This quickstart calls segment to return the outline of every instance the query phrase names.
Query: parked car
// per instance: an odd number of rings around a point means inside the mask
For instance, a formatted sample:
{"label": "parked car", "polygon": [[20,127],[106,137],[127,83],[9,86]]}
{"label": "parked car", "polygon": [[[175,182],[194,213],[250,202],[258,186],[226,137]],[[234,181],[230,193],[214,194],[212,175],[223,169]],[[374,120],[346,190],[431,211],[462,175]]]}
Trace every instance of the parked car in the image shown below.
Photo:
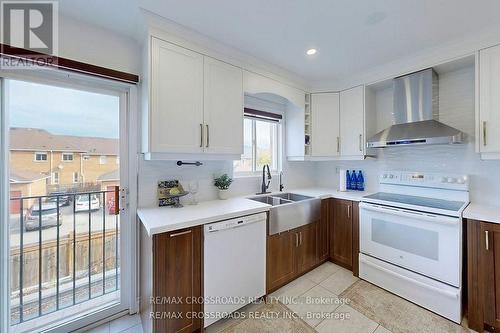
{"label": "parked car", "polygon": [[89,195],[80,195],[76,196],[75,203],[75,212],[95,211],[100,209],[100,202],[98,196],[95,194],[91,194],[90,197],[90,202],[89,199]]}
{"label": "parked car", "polygon": [[34,230],[39,229],[40,225],[40,215],[41,217],[41,227],[43,228],[57,226],[58,222],[61,226],[63,218],[60,211],[58,219],[57,207],[56,203],[50,202],[46,202],[41,204],[41,208],[38,204],[34,204],[26,213],[24,226],[26,231],[30,231]]}
{"label": "parked car", "polygon": [[48,199],[47,197],[47,202],[50,202],[57,203],[57,199],[59,196],[59,206],[68,206],[70,205],[72,201],[71,196],[65,194],[67,193],[63,192],[52,192],[54,193],[50,193]]}

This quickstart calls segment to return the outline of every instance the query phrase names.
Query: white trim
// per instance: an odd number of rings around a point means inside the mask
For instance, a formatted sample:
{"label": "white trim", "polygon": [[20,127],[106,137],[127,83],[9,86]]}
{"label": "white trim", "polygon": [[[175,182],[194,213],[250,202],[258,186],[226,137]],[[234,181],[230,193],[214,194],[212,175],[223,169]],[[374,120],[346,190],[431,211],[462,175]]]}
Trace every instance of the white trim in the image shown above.
{"label": "white trim", "polygon": [[[61,161],[66,163],[73,162],[74,160],[74,153],[72,152],[63,152],[61,155]],[[71,159],[64,160],[65,156],[71,156]]]}
{"label": "white trim", "polygon": [[[60,182],[60,174],[57,170],[57,172],[52,172],[51,175],[51,184],[54,185],[58,185]],[[57,182],[56,179],[56,177],[57,178]],[[57,174],[57,177],[56,176]]]}
{"label": "white trim", "polygon": [[[34,162],[48,162],[48,152],[35,151],[34,154]],[[43,159],[37,159],[37,155],[45,155],[45,160]]]}
{"label": "white trim", "polygon": [[[9,186],[8,178],[9,172],[9,160],[8,145],[9,147],[8,115],[5,111],[6,99],[6,89],[4,79],[0,79],[0,94],[0,162],[0,190],[0,220],[7,221],[9,216],[8,209],[9,205],[8,200],[9,194],[8,190]],[[10,327],[10,297],[9,264],[10,240],[9,227],[7,223],[0,223],[0,271],[2,272],[0,275],[0,332],[8,332]]]}

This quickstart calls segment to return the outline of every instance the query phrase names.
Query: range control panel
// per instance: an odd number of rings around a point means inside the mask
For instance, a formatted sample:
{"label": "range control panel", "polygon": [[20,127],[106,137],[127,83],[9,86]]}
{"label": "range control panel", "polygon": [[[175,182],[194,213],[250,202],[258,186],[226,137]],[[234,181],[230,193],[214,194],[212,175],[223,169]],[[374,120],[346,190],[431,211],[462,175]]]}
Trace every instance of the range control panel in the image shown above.
{"label": "range control panel", "polygon": [[407,185],[412,186],[429,187],[453,189],[467,190],[469,186],[469,178],[467,175],[447,174],[400,171],[385,171],[380,176],[379,183],[382,184]]}

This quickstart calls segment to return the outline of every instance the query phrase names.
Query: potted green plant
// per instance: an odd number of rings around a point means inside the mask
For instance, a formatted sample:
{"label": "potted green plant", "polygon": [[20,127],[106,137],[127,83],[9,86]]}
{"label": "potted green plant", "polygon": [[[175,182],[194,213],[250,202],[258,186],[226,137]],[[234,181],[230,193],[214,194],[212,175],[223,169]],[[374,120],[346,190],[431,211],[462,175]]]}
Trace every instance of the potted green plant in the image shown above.
{"label": "potted green plant", "polygon": [[233,180],[226,174],[224,174],[214,179],[214,186],[218,188],[218,193],[219,199],[224,200],[228,198],[228,190]]}

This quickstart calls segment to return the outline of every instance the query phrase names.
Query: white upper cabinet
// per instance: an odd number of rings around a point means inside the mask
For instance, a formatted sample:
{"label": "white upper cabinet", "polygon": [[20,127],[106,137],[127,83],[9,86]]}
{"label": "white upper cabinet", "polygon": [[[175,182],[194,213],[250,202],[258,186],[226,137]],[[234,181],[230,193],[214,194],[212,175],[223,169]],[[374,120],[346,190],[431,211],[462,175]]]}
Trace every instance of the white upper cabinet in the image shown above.
{"label": "white upper cabinet", "polygon": [[340,151],[342,156],[348,156],[353,157],[365,155],[365,144],[364,115],[365,111],[364,104],[364,86],[360,86],[340,92]]}
{"label": "white upper cabinet", "polygon": [[209,57],[205,57],[204,68],[204,113],[205,135],[205,151],[209,153],[226,154],[243,154],[243,83],[242,70],[239,68]]}
{"label": "white upper cabinet", "polygon": [[199,153],[203,151],[202,139],[203,113],[203,55],[161,40],[153,38],[151,48],[151,77],[149,133],[150,147],[150,152],[189,153]]}
{"label": "white upper cabinet", "polygon": [[478,149],[483,158],[491,158],[500,159],[500,67],[500,46],[495,46],[490,48],[484,49],[479,52],[479,108],[478,134],[479,138],[477,138],[479,145]]}
{"label": "white upper cabinet", "polygon": [[339,93],[320,93],[311,95],[311,108],[312,126],[311,133],[312,157],[335,157],[340,155],[340,144],[339,121]]}
{"label": "white upper cabinet", "polygon": [[239,159],[243,149],[243,78],[242,69],[226,63],[157,38],[151,36],[149,74],[146,94],[149,98],[143,119],[143,150],[147,159],[171,159],[196,157],[210,159]]}

